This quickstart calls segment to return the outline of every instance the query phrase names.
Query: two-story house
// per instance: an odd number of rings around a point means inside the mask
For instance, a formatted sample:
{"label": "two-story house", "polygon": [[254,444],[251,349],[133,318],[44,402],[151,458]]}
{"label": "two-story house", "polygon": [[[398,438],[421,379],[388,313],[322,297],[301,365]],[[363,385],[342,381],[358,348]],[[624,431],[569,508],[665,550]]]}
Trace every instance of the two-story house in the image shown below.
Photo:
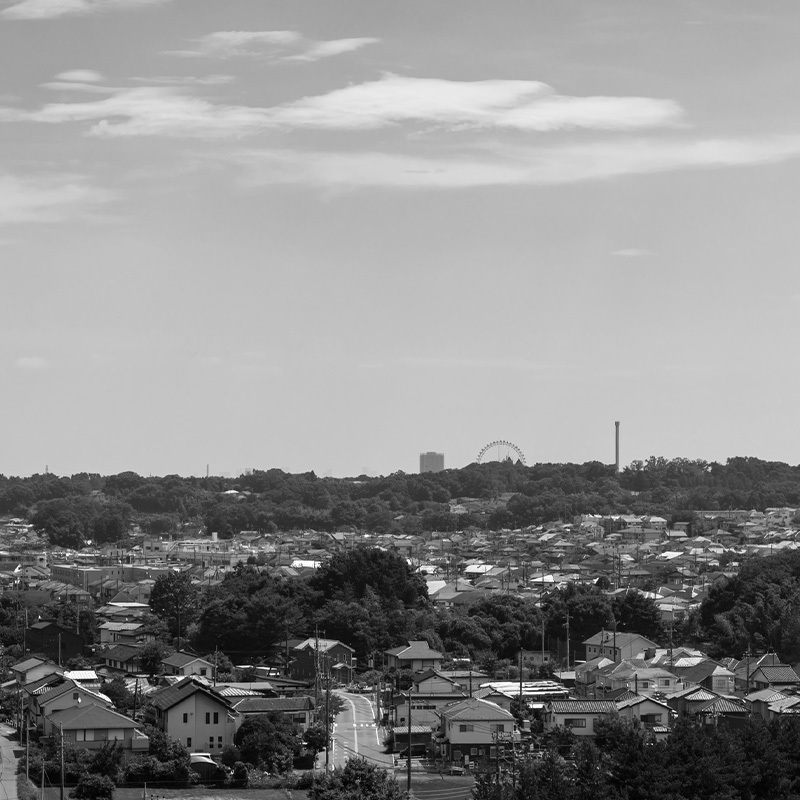
{"label": "two-story house", "polygon": [[146,755],[149,747],[149,739],[141,730],[141,724],[124,715],[110,709],[93,705],[78,705],[55,711],[46,718],[46,727],[53,732],[63,736],[64,742],[89,750],[100,749],[108,743],[115,742],[120,747],[124,761],[136,755]]}
{"label": "two-story house", "polygon": [[171,737],[178,740],[191,752],[209,752],[213,756],[219,756],[225,746],[232,744],[234,735],[241,721],[241,717],[232,706],[229,700],[202,680],[193,676],[187,676],[171,686],[162,687],[150,695],[151,702],[156,711],[156,725]]}
{"label": "two-story house", "polygon": [[290,669],[292,679],[314,681],[318,673],[322,675],[330,675],[332,679],[345,684],[351,682],[356,668],[355,649],[338,640],[311,637],[300,642],[290,649]]}
{"label": "two-story house", "polygon": [[549,702],[545,708],[543,718],[545,732],[561,727],[569,729],[575,736],[593,736],[599,720],[616,716],[617,712],[617,705],[611,700],[559,700]]}
{"label": "two-story house", "polygon": [[214,670],[213,664],[209,661],[193,654],[180,651],[162,659],[162,664],[164,670],[164,674],[185,677],[192,675],[205,678],[213,678]]}
{"label": "two-story house", "polygon": [[439,725],[439,713],[443,707],[454,702],[465,699],[469,696],[460,683],[434,670],[429,670],[414,676],[412,685],[408,691],[393,695],[393,723],[395,727],[408,725],[409,701],[412,726],[427,726],[432,730]]}
{"label": "two-story house", "polygon": [[435,746],[444,761],[452,765],[460,765],[493,760],[498,756],[498,746],[501,751],[519,741],[520,736],[511,713],[488,701],[473,697],[446,706],[440,710],[440,724],[435,736]]}
{"label": "two-story house", "polygon": [[656,643],[637,633],[616,632],[606,630],[602,630],[583,642],[585,649],[587,661],[601,656],[605,656],[613,661],[620,661],[624,659],[631,659],[644,650],[653,649],[657,647]]}
{"label": "two-story house", "polygon": [[429,647],[427,640],[412,640],[409,644],[393,648],[385,651],[386,665],[389,669],[400,670],[408,670],[415,672],[440,669],[443,659],[443,654]]}

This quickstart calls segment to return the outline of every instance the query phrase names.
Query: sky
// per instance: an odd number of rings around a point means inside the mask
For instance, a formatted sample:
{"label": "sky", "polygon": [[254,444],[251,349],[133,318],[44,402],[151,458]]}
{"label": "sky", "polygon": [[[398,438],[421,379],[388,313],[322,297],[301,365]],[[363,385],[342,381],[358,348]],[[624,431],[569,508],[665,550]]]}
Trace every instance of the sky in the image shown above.
{"label": "sky", "polygon": [[800,285],[797,210],[800,205],[800,5],[794,0],[503,0],[0,0],[0,474],[79,472],[237,475],[251,467],[338,476],[418,471],[420,451],[443,451],[447,468],[465,466],[490,440],[509,439],[534,462],[614,462],[614,420],[621,421],[621,462],[657,455],[717,460],[746,455],[796,464]]}

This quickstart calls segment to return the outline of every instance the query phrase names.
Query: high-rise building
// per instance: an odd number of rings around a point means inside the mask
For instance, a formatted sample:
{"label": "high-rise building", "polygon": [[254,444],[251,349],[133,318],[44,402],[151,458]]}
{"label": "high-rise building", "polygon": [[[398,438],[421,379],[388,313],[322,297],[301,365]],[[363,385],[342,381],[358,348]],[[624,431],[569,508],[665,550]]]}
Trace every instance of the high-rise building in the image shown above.
{"label": "high-rise building", "polygon": [[420,454],[420,473],[433,472],[439,472],[444,470],[444,454],[435,452],[426,452]]}

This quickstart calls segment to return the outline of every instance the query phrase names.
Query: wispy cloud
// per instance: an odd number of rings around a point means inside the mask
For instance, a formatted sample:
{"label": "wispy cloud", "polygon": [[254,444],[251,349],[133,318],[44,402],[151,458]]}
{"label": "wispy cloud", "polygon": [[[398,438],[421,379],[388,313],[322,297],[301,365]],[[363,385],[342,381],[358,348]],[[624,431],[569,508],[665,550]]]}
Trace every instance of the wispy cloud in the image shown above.
{"label": "wispy cloud", "polygon": [[50,19],[70,15],[84,15],[107,12],[129,8],[169,2],[169,0],[22,0],[0,11],[0,17],[15,20],[39,20]]}
{"label": "wispy cloud", "polygon": [[103,76],[97,71],[89,69],[75,69],[62,72],[56,75],[56,80],[64,82],[91,83],[98,83],[103,80]]}
{"label": "wispy cloud", "polygon": [[0,120],[26,120],[53,123],[80,121],[95,122],[90,132],[96,135],[138,136],[143,135],[200,136],[241,136],[273,129],[371,130],[403,124],[430,129],[481,130],[487,129],[538,132],[571,129],[627,131],[678,124],[683,112],[674,101],[632,97],[571,97],[559,95],[550,87],[538,81],[492,80],[472,82],[414,78],[389,75],[380,80],[368,82],[273,107],[216,104],[173,87],[158,86],[107,90],[112,96],[95,102],[49,104],[34,112],[0,107]]}
{"label": "wispy cloud", "polygon": [[640,258],[653,255],[653,252],[647,249],[639,248],[624,248],[612,252],[611,255],[616,257],[627,258]]}
{"label": "wispy cloud", "polygon": [[555,185],[677,170],[720,167],[736,167],[777,162],[800,156],[800,136],[741,139],[670,140],[625,138],[566,145],[499,148],[493,152],[462,151],[437,157],[371,152],[354,153],[275,150],[247,150],[234,157],[242,167],[242,180],[246,185],[302,184],[334,189],[375,188],[408,188],[453,189],[481,186],[516,185]]}
{"label": "wispy cloud", "polygon": [[112,194],[108,191],[92,184],[80,176],[68,175],[52,175],[23,177],[0,174],[0,225],[7,224],[39,222],[55,222],[89,213],[112,199]]}
{"label": "wispy cloud", "polygon": [[362,37],[323,41],[308,39],[297,31],[283,30],[272,31],[217,31],[195,40],[194,46],[188,49],[172,51],[168,54],[189,57],[223,58],[264,57],[281,58],[291,61],[314,61],[351,52],[381,40],[370,37]]}
{"label": "wispy cloud", "polygon": [[40,370],[48,368],[50,364],[45,358],[37,356],[24,356],[16,359],[15,364],[18,368],[26,370]]}
{"label": "wispy cloud", "polygon": [[352,52],[371,44],[379,43],[380,39],[369,37],[355,37],[309,43],[305,51],[294,55],[287,56],[286,61],[294,61],[313,62],[326,58]]}

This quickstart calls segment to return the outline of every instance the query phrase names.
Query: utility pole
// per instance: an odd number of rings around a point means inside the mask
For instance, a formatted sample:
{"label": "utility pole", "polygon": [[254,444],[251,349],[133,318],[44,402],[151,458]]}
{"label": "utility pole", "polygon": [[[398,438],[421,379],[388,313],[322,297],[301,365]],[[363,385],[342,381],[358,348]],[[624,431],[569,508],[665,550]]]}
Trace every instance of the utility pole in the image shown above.
{"label": "utility pole", "polygon": [[328,772],[330,768],[330,682],[330,665],[329,654],[326,650],[325,657],[325,734],[326,738],[325,761],[325,771]]}
{"label": "utility pole", "polygon": [[64,757],[64,747],[63,728],[63,724],[59,722],[60,740],[60,800],[64,800],[65,780]]}
{"label": "utility pole", "polygon": [[407,723],[408,738],[407,761],[407,792],[410,797],[411,795],[411,785],[412,775],[411,754],[412,750],[411,745],[411,711],[412,707],[411,696],[413,683],[408,689]]}
{"label": "utility pole", "polygon": [[569,631],[570,617],[568,609],[566,615],[566,665],[567,671],[569,671],[570,663],[570,629]]}

